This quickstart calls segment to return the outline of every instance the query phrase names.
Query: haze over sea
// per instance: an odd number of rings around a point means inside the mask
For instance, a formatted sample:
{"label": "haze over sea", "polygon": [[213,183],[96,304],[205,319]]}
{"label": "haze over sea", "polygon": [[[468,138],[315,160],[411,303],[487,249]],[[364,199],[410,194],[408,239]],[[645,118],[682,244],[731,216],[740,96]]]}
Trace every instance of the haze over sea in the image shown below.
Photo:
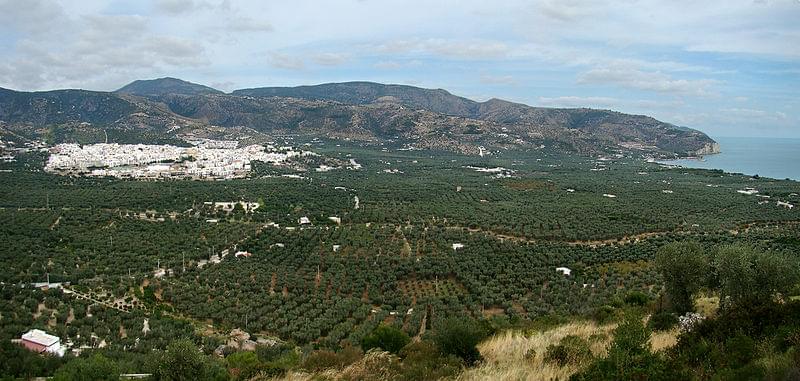
{"label": "haze over sea", "polygon": [[707,156],[701,160],[687,159],[664,161],[665,164],[678,165],[691,168],[720,169],[726,172],[737,173],[782,179],[789,178],[800,182],[800,138],[763,138],[741,137],[713,137],[721,146],[721,153]]}

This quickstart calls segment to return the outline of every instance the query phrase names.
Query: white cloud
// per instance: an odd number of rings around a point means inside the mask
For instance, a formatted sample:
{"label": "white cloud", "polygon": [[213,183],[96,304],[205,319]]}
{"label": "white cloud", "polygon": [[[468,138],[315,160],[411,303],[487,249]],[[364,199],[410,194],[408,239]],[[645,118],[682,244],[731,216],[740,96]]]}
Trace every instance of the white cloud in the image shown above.
{"label": "white cloud", "polygon": [[186,14],[198,11],[202,9],[212,8],[211,4],[205,1],[185,0],[156,0],[154,5],[157,10],[172,15],[179,15]]}
{"label": "white cloud", "polygon": [[389,60],[380,60],[373,65],[376,69],[393,70],[397,70],[405,68],[418,67],[423,65],[422,61],[418,60],[397,61]]}
{"label": "white cloud", "polygon": [[396,54],[405,54],[410,53],[427,54],[466,59],[489,59],[506,57],[512,52],[512,48],[502,41],[483,39],[450,39],[430,38],[432,39],[391,40],[380,44],[373,48],[378,51],[385,53]]}
{"label": "white cloud", "polygon": [[253,32],[257,33],[274,32],[274,27],[269,21],[243,16],[235,16],[227,20],[225,26],[226,31],[234,33],[239,32]]}
{"label": "white cloud", "polygon": [[312,56],[311,58],[313,62],[319,65],[328,66],[337,66],[341,65],[345,63],[350,59],[349,55],[341,53],[319,53]]}
{"label": "white cloud", "polygon": [[630,68],[610,66],[611,67],[596,67],[578,75],[578,84],[605,84],[616,85],[632,89],[695,96],[708,96],[716,94],[711,88],[719,82],[711,79],[676,79],[664,73],[643,71],[635,68]]}
{"label": "white cloud", "polygon": [[498,75],[500,76],[494,75],[484,74],[480,76],[480,82],[485,84],[498,85],[518,85],[519,81],[513,76],[509,75]]}
{"label": "white cloud", "polygon": [[292,70],[305,70],[305,63],[303,59],[285,53],[275,52],[270,52],[267,58],[269,64],[273,67],[281,69]]}
{"label": "white cloud", "polygon": [[561,96],[557,97],[538,97],[536,105],[540,106],[578,108],[582,107],[601,108],[608,108],[624,112],[641,112],[644,110],[652,111],[657,110],[673,110],[682,107],[685,103],[680,100],[643,100],[641,99],[633,100],[610,97],[580,96]]}

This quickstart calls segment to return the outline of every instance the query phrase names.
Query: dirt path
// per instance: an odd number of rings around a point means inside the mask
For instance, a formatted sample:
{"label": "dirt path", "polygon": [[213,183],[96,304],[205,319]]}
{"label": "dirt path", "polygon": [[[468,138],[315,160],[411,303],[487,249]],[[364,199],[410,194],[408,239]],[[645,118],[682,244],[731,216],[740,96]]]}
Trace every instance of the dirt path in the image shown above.
{"label": "dirt path", "polygon": [[[487,230],[460,226],[448,226],[447,229],[458,230],[463,230],[473,233],[481,233],[493,237],[502,241],[507,240],[526,243],[541,243],[545,242],[554,243],[561,243],[573,246],[586,246],[595,247],[609,245],[622,245],[634,243],[647,239],[662,236],[669,234],[688,235],[696,233],[697,231],[677,229],[664,231],[646,232],[614,238],[591,240],[559,241],[557,240],[535,239]],[[800,225],[800,221],[793,221],[760,222],[752,222],[740,224],[737,228],[726,230],[729,233],[734,235],[747,232],[760,227],[767,228],[773,226],[787,226]]]}

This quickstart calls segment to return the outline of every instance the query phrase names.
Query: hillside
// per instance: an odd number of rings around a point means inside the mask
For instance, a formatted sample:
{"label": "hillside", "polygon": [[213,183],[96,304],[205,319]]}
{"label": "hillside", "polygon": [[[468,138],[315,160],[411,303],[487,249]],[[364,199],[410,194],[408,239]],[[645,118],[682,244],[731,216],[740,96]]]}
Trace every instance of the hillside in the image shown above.
{"label": "hillside", "polygon": [[443,89],[426,89],[405,85],[383,84],[368,82],[346,82],[344,83],[331,83],[312,86],[284,87],[270,87],[236,90],[230,94],[235,95],[257,97],[289,97],[313,100],[328,100],[354,105],[384,102],[398,103],[416,109],[422,109],[442,114],[466,117],[474,117],[479,103],[471,100],[453,95]]}
{"label": "hillside", "polygon": [[[581,149],[586,140],[593,141],[589,148],[609,143],[649,150],[656,149],[681,154],[706,154],[716,152],[715,143],[702,132],[665,123],[646,116],[624,114],[619,112],[583,108],[569,109],[533,107],[523,104],[494,99],[483,102],[477,102],[451,94],[442,89],[425,89],[402,85],[389,85],[367,82],[347,82],[295,87],[271,87],[237,90],[231,94],[255,97],[290,97],[311,100],[329,100],[352,105],[383,103],[395,103],[410,108],[483,121],[512,128],[523,140],[541,138],[567,141],[577,149]],[[565,130],[578,130],[576,134]]]}
{"label": "hillside", "polygon": [[287,88],[264,88],[239,90],[226,94],[208,87],[171,78],[136,81],[112,93],[80,90],[60,90],[44,92],[22,92],[0,89],[0,119],[5,129],[35,137],[43,127],[59,131],[60,141],[75,141],[74,134],[64,130],[77,123],[96,133],[100,130],[148,131],[148,135],[164,139],[175,138],[182,128],[207,129],[214,126],[244,128],[268,135],[298,135],[388,143],[471,154],[517,148],[527,149],[550,145],[569,152],[592,153],[631,151],[644,155],[690,156],[717,152],[716,143],[702,132],[665,123],[647,116],[631,115],[607,110],[542,108],[494,99],[480,103],[439,90],[422,89],[411,86],[356,82]]}

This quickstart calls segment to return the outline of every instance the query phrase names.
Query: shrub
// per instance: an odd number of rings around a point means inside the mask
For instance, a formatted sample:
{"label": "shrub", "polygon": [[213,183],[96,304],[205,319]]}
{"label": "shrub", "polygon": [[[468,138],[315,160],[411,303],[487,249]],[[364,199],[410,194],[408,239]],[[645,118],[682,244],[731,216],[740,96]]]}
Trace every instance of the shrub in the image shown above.
{"label": "shrub", "polygon": [[671,329],[677,325],[679,320],[675,315],[670,313],[665,312],[661,312],[652,315],[648,322],[648,328],[654,331],[665,331]]}
{"label": "shrub", "polygon": [[411,343],[401,350],[399,355],[403,360],[401,366],[400,379],[405,380],[416,380],[423,381],[440,379],[456,375],[461,369],[461,359],[452,355],[446,356],[441,354],[435,344],[429,341],[419,341],[421,342]]}
{"label": "shrub", "polygon": [[613,307],[609,305],[605,305],[599,307],[592,312],[592,318],[598,323],[602,324],[607,323],[617,318],[617,310]]}
{"label": "shrub", "polygon": [[260,361],[265,362],[273,361],[283,356],[289,352],[294,352],[294,345],[287,343],[278,343],[273,345],[257,345],[255,353],[257,354]]}
{"label": "shrub", "polygon": [[256,374],[260,368],[261,364],[256,353],[247,351],[243,351],[230,354],[226,359],[227,367],[232,377],[237,380],[245,380],[250,378]]}
{"label": "shrub", "polygon": [[473,320],[465,319],[452,318],[447,320],[438,328],[434,336],[434,340],[442,353],[455,355],[460,358],[468,365],[473,365],[481,360],[481,355],[476,346],[481,341],[488,336],[489,332],[487,328]]}
{"label": "shrub", "polygon": [[643,306],[647,305],[650,301],[650,297],[646,294],[642,292],[638,291],[632,291],[625,296],[624,302],[629,305],[634,306]]}
{"label": "shrub", "polygon": [[348,365],[352,364],[362,358],[363,354],[359,349],[348,346],[337,353],[329,350],[317,350],[309,354],[303,362],[302,368],[314,372],[332,368],[342,369]]}
{"label": "shrub", "polygon": [[114,380],[118,380],[120,372],[116,363],[101,355],[96,354],[88,358],[76,358],[57,370],[53,378],[56,381],[91,381]]}
{"label": "shrub", "polygon": [[614,339],[610,347],[606,358],[597,359],[584,370],[572,376],[570,380],[673,380],[686,378],[676,373],[660,355],[651,353],[648,340],[650,333],[644,325],[640,316],[636,314],[629,314],[614,332]]}
{"label": "shrub", "polygon": [[189,340],[178,340],[171,343],[164,352],[157,354],[154,366],[152,379],[162,381],[173,380],[177,381],[182,380],[223,380],[228,379],[225,369],[220,366],[217,362],[213,361],[202,354],[198,348]]}
{"label": "shrub", "polygon": [[381,325],[375,329],[372,333],[363,338],[361,346],[364,351],[368,351],[374,348],[379,348],[392,353],[396,354],[406,345],[411,341],[409,337],[403,330],[391,326]]}
{"label": "shrub", "polygon": [[756,345],[754,340],[748,336],[741,334],[739,334],[727,340],[725,344],[725,352],[727,359],[732,367],[737,368],[744,366],[752,360],[756,353]]}
{"label": "shrub", "polygon": [[586,340],[574,335],[567,335],[557,344],[552,344],[547,347],[545,355],[546,360],[557,364],[560,366],[580,364],[592,358],[592,353],[589,348],[589,344]]}

